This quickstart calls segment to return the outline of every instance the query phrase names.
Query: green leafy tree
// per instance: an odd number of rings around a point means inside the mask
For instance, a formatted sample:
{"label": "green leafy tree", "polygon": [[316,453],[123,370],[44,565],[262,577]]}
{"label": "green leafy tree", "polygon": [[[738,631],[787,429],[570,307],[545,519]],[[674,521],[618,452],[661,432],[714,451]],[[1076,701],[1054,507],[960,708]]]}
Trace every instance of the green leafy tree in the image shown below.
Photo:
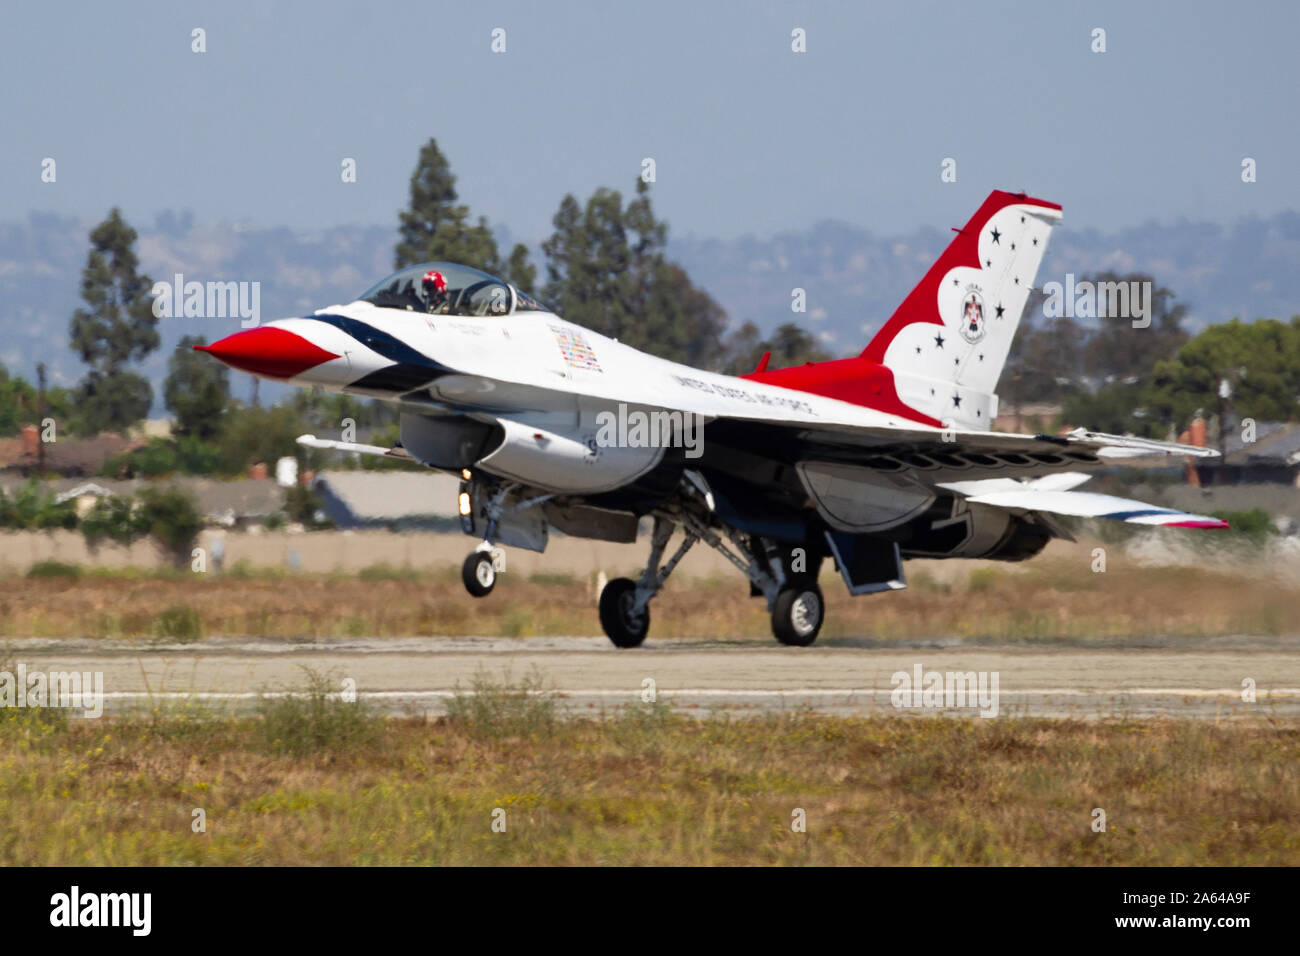
{"label": "green leafy tree", "polygon": [[564,317],[640,349],[673,360],[706,366],[718,360],[722,352],[721,334],[727,322],[724,310],[703,290],[693,285],[685,271],[665,259],[667,225],[654,217],[647,183],[638,179],[635,198],[625,205],[620,192],[600,187],[582,207],[572,195],[565,196],[552,220],[554,232],[543,244],[548,282],[541,294]]}
{"label": "green leafy tree", "polygon": [[1081,346],[1086,336],[1085,330],[1070,316],[1047,319],[1035,326],[1022,326],[1013,340],[1007,363],[997,387],[1002,400],[1009,408],[1017,408],[1026,403],[1055,403],[1085,388],[1085,370]]}
{"label": "green leafy tree", "polygon": [[239,474],[255,462],[264,462],[271,466],[280,457],[297,455],[300,449],[295,439],[304,432],[303,420],[290,403],[265,408],[236,406],[228,412],[226,426],[217,440],[218,454],[218,471],[223,474]]}
{"label": "green leafy tree", "polygon": [[137,236],[115,207],[107,219],[90,232],[91,250],[82,274],[81,296],[87,306],[76,309],[71,324],[71,345],[90,368],[75,392],[81,430],[91,433],[109,429],[123,430],[146,416],[152,402],[152,390],[146,378],[127,369],[130,362],[139,362],[159,346],[159,336],[150,296],[152,284],[147,275],[138,273],[138,260],[133,249]]}
{"label": "green leafy tree", "polygon": [[727,374],[741,375],[753,372],[763,352],[767,351],[761,332],[756,324],[751,321],[746,321],[723,340],[723,351],[719,363],[720,370]]}
{"label": "green leafy tree", "polygon": [[229,373],[226,366],[194,351],[193,346],[206,344],[206,337],[184,336],[169,360],[167,377],[164,383],[164,402],[176,417],[175,432],[178,436],[194,437],[204,441],[212,440],[221,430],[225,411],[230,401]]}
{"label": "green leafy tree", "polygon": [[813,362],[828,361],[832,356],[818,346],[815,336],[794,323],[783,323],[770,337],[763,339],[758,338],[758,329],[751,323],[745,323],[727,341],[727,359],[723,370],[731,374],[739,375],[753,372],[764,353],[771,353],[767,368],[778,369]]}
{"label": "green leafy tree", "polygon": [[1091,392],[1084,391],[1065,396],[1062,407],[1062,419],[1071,427],[1082,426],[1097,431],[1157,438],[1163,438],[1169,429],[1167,421],[1148,406],[1149,388],[1146,384],[1118,382],[1098,388]]}
{"label": "green leafy tree", "polygon": [[[1151,393],[1152,406],[1164,417],[1182,428],[1198,412],[1210,415],[1230,410],[1240,417],[1251,417],[1259,421],[1300,420],[1300,315],[1287,322],[1263,318],[1247,324],[1235,319],[1206,328],[1184,346],[1174,358],[1156,364]],[[1226,396],[1220,393],[1224,381],[1228,387]]]}
{"label": "green leafy tree", "polygon": [[53,493],[45,490],[33,479],[28,479],[11,499],[0,488],[0,527],[18,530],[34,529],[39,530],[68,529],[76,527],[77,517],[74,504],[70,500],[59,503]]}
{"label": "green leafy tree", "polygon": [[204,523],[192,495],[182,489],[174,487],[146,488],[141,494],[136,519],[137,527],[154,537],[179,565],[189,560],[193,544]]}
{"label": "green leafy tree", "polygon": [[87,542],[93,547],[105,539],[121,545],[129,545],[142,530],[137,520],[134,498],[130,496],[109,495],[99,498],[81,520],[80,529]]}
{"label": "green leafy tree", "polygon": [[343,427],[345,419],[351,419],[360,430],[396,422],[401,410],[393,403],[362,400],[354,396],[315,388],[295,390],[289,402],[305,428],[316,430],[323,437],[338,438]]}
{"label": "green leafy tree", "polygon": [[38,390],[33,384],[18,376],[12,375],[0,364],[0,436],[17,434],[22,425],[30,423],[40,424],[42,417],[52,417],[58,424],[60,429],[72,430],[74,399],[68,389],[59,387],[47,388],[43,408]]}
{"label": "green leafy tree", "polygon": [[422,149],[410,181],[408,209],[400,214],[400,238],[395,251],[395,269],[433,260],[444,260],[463,264],[495,274],[504,272],[494,236],[483,217],[473,224],[467,206],[459,204],[453,175],[448,162],[439,149],[435,139],[431,138]]}
{"label": "green leafy tree", "polygon": [[105,539],[127,546],[141,535],[152,535],[175,562],[183,564],[189,561],[194,541],[204,525],[192,495],[180,488],[168,486],[159,488],[146,488],[137,499],[130,496],[109,496],[99,499],[81,522],[81,531],[92,546]]}
{"label": "green leafy tree", "polygon": [[1109,314],[1102,314],[1102,296],[1098,296],[1098,327],[1085,338],[1082,351],[1084,371],[1093,379],[1108,382],[1148,381],[1157,362],[1171,358],[1189,339],[1182,325],[1188,311],[1187,305],[1174,302],[1175,296],[1171,290],[1158,285],[1150,275],[1141,273],[1122,274],[1104,272],[1085,276],[1100,289],[1151,287],[1150,302],[1143,302],[1149,309],[1150,326],[1135,329],[1133,322],[1136,305],[1130,300],[1127,314],[1117,314],[1116,303],[1109,301]]}
{"label": "green leafy tree", "polygon": [[36,388],[21,378],[11,377],[3,365],[0,365],[0,435],[11,435],[16,433],[22,424],[35,419],[39,410]]}
{"label": "green leafy tree", "polygon": [[536,289],[537,273],[536,267],[530,263],[528,248],[523,243],[518,243],[513,248],[506,266],[506,278],[519,289],[531,293]]}
{"label": "green leafy tree", "polygon": [[[1103,272],[1084,276],[1097,289],[1095,327],[1063,314],[1023,328],[1014,340],[998,389],[1005,409],[1019,410],[1025,403],[1061,403],[1064,422],[1100,430],[1160,437],[1171,427],[1166,414],[1151,404],[1151,381],[1157,364],[1173,356],[1189,337],[1182,327],[1188,307],[1174,302],[1174,292],[1159,285],[1148,274]],[[1138,303],[1148,306],[1150,325],[1136,329],[1133,324]],[[1045,299],[1038,290],[1025,309],[1027,317],[1039,311]],[[1151,299],[1130,299],[1126,292],[1135,287],[1151,287]],[[1129,298],[1127,311],[1121,306]]]}

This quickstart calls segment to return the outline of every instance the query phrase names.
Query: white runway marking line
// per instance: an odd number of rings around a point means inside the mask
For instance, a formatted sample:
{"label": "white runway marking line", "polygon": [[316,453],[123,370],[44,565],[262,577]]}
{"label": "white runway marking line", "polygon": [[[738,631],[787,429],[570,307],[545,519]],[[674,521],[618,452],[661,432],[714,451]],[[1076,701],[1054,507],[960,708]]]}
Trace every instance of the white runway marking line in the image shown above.
{"label": "white runway marking line", "polygon": [[[659,689],[658,696],[773,697],[793,696],[839,697],[859,695],[889,698],[895,692],[891,689],[836,689],[814,688],[777,690],[771,689],[723,689],[687,688],[676,690]],[[1031,696],[1081,696],[1130,695],[1240,698],[1241,689],[1136,688],[1087,690],[1056,688],[1052,689],[1000,690],[1000,697]],[[179,691],[150,693],[120,691],[103,693],[103,698],[120,700],[183,699],[246,699],[300,697],[309,696],[308,692],[191,692]],[[357,698],[451,698],[457,696],[476,696],[475,691],[433,690],[392,691],[357,691]],[[576,690],[528,691],[529,696],[622,697],[640,699],[640,688],[624,690],[604,689]],[[1256,691],[1257,698],[1278,697],[1300,697],[1300,687]],[[327,696],[341,698],[339,692]]]}

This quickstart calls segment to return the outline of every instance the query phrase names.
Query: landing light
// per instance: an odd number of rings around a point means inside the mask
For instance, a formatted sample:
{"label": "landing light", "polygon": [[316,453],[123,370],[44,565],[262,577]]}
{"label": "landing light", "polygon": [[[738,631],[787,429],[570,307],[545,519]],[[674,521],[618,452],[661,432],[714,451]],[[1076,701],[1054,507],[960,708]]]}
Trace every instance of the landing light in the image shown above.
{"label": "landing light", "polygon": [[458,507],[460,516],[467,516],[471,514],[471,502],[469,492],[460,492],[458,496]]}
{"label": "landing light", "polygon": [[462,469],[462,478],[467,481],[471,480],[472,476],[470,469]]}

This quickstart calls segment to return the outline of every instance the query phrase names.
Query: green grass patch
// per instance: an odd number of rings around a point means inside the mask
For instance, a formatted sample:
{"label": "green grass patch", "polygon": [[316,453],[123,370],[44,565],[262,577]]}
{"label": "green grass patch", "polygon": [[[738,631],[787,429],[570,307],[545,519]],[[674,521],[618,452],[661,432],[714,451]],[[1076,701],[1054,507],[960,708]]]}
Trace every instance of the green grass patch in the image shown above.
{"label": "green grass patch", "polygon": [[361,699],[347,699],[345,681],[305,668],[306,684],[304,689],[263,694],[258,703],[257,739],[262,749],[270,753],[300,755],[328,750],[332,752],[353,751],[372,746],[381,738],[384,719]]}
{"label": "green grass patch", "polygon": [[531,738],[546,737],[554,732],[559,717],[553,691],[547,689],[539,672],[535,669],[518,681],[498,681],[482,671],[476,674],[467,690],[458,686],[447,707],[447,719],[454,726],[477,738],[500,739],[519,737]]}
{"label": "green grass patch", "polygon": [[30,579],[63,579],[76,580],[81,578],[83,573],[82,569],[79,565],[52,560],[43,560],[33,564],[27,572],[26,577]]}
{"label": "green grass patch", "polygon": [[198,610],[187,604],[173,604],[161,611],[154,620],[152,630],[153,637],[157,640],[184,643],[196,642],[203,637],[203,620]]}

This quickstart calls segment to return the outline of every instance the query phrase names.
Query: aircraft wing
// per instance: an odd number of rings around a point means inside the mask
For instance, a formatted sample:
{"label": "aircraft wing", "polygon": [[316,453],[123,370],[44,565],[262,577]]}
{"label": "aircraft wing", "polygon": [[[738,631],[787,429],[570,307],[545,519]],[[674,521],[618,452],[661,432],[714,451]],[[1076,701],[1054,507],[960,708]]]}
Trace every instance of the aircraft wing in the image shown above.
{"label": "aircraft wing", "polygon": [[1076,429],[1064,435],[1027,434],[933,428],[928,426],[858,425],[843,423],[779,420],[725,416],[712,420],[705,428],[705,441],[715,438],[742,448],[760,448],[791,461],[818,458],[870,465],[888,471],[917,471],[934,483],[990,474],[1034,475],[1103,464],[1107,461],[1141,457],[1189,458],[1216,458],[1219,452],[1203,447]]}

